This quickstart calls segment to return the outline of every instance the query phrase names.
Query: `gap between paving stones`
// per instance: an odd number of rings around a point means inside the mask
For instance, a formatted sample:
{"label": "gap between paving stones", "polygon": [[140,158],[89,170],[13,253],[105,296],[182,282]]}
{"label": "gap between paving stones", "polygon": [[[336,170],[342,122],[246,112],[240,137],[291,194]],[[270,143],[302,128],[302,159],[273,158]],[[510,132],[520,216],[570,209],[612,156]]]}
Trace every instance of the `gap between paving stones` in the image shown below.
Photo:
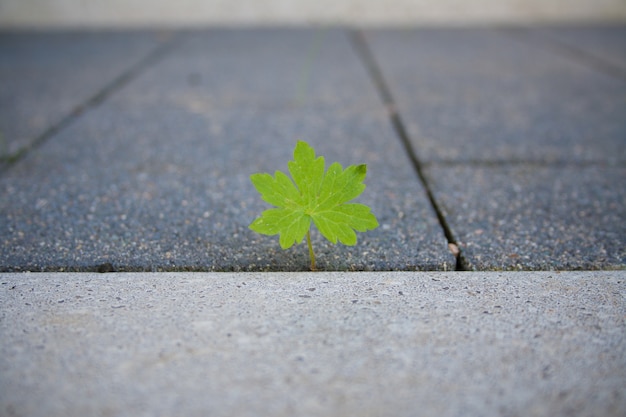
{"label": "gap between paving stones", "polygon": [[[444,201],[435,199],[433,191],[437,189],[434,183],[430,183],[428,176],[424,174],[425,168],[432,163],[418,158],[415,147],[412,143],[413,137],[407,130],[407,126],[398,112],[396,102],[390,91],[389,82],[382,74],[379,63],[385,65],[383,61],[370,50],[369,40],[362,31],[351,31],[347,30],[346,34],[359,61],[358,66],[362,66],[369,77],[369,82],[373,81],[374,89],[368,83],[368,89],[382,98],[386,115],[382,116],[383,122],[389,121],[393,129],[388,129],[390,133],[389,137],[394,141],[399,138],[406,155],[410,160],[413,169],[417,175],[427,193],[430,204],[438,219],[439,224],[433,221],[434,227],[439,233],[439,227],[443,229],[447,242],[455,246],[457,241],[448,223],[445,207],[445,194]],[[117,79],[91,98],[87,100],[61,122],[51,128],[42,135],[39,145],[51,136],[68,127],[87,110],[107,100],[109,96],[126,85],[144,69],[150,64],[150,55],[155,62],[166,53],[167,44],[158,47],[138,64],[128,71],[123,73]],[[528,162],[521,161],[488,161],[472,160],[466,162],[454,163],[454,165],[501,166],[514,164],[527,166]],[[95,264],[87,266],[88,270],[109,272],[114,269],[112,264]],[[519,42],[535,44],[541,43],[539,38],[532,39],[534,34],[527,31],[520,37]],[[456,252],[456,270],[468,269],[469,263],[465,263],[463,254]],[[206,267],[201,264],[188,264],[182,267],[176,267],[175,270],[184,270],[203,271]],[[565,166],[582,166],[602,164],[602,162],[586,161],[572,164],[566,161],[561,163]],[[533,163],[538,166],[545,165],[555,167],[554,163],[547,160]],[[312,60],[311,56],[315,54],[315,42],[311,47],[308,61]],[[120,270],[134,270],[127,268],[120,264]],[[303,72],[302,79],[306,81],[307,74]],[[452,165],[453,161],[445,161],[445,163]],[[170,38],[168,43],[172,46],[173,42]],[[65,268],[59,267],[53,270],[62,270]],[[550,46],[543,46],[544,49],[550,49]],[[589,63],[582,63],[589,68]],[[25,150],[25,155],[32,147]],[[236,263],[231,267],[236,270]],[[441,239],[444,247],[446,242]],[[573,58],[570,54],[567,58]],[[407,168],[410,174],[411,168]],[[77,270],[86,270],[81,268]]]}
{"label": "gap between paving stones", "polygon": [[576,46],[558,39],[545,32],[536,30],[531,33],[529,28],[517,28],[515,29],[501,28],[496,30],[512,39],[524,42],[556,53],[566,58],[573,59],[588,66],[590,68],[602,72],[607,75],[624,80],[626,80],[626,71],[622,68],[598,56]]}
{"label": "gap between paving stones", "polygon": [[581,168],[604,167],[616,167],[621,166],[621,161],[603,161],[599,160],[581,161],[559,161],[528,159],[507,160],[503,159],[494,160],[482,159],[455,160],[451,159],[441,159],[436,161],[425,161],[421,163],[422,168],[426,168],[434,166],[447,167],[477,167],[496,168],[521,166],[539,168],[567,168],[576,167]]}
{"label": "gap between paving stones", "polygon": [[[247,173],[234,173],[226,164],[212,168],[194,157],[202,128],[213,122],[226,130],[215,133],[219,147],[230,155],[250,147],[249,126],[261,127],[277,146],[276,131],[286,144],[296,137],[293,133],[308,128],[331,143],[337,137],[352,137],[352,157],[362,159],[384,173],[394,171],[390,182],[383,184],[385,177],[369,182],[378,196],[390,195],[391,199],[377,199],[388,212],[379,233],[392,228],[400,231],[386,240],[378,239],[372,249],[363,244],[357,251],[380,255],[367,264],[356,264],[350,248],[328,248],[330,269],[343,270],[377,269],[381,270],[454,269],[456,264],[434,213],[403,149],[389,125],[384,108],[365,68],[354,52],[347,31],[342,29],[326,34],[339,45],[320,49],[321,60],[315,67],[328,70],[336,67],[337,57],[345,56],[346,62],[339,70],[312,77],[310,90],[318,95],[292,110],[293,87],[301,85],[306,74],[296,70],[303,64],[307,67],[320,36],[311,31],[290,32],[278,30],[260,32],[277,46],[254,55],[261,66],[250,82],[217,88],[194,86],[188,75],[188,66],[210,62],[203,76],[220,86],[221,76],[227,80],[247,73],[249,58],[244,53],[259,49],[254,32],[223,31],[184,33],[183,41],[158,62],[93,108],[83,114],[15,166],[12,175],[31,166],[36,171],[45,172],[42,166],[62,167],[61,180],[53,184],[37,185],[45,194],[40,198],[57,203],[46,213],[26,194],[27,205],[42,215],[40,225],[45,231],[31,229],[25,233],[25,246],[14,245],[16,255],[6,262],[9,270],[58,271],[208,271],[239,271],[257,268],[272,270],[298,270],[305,253],[285,253],[269,241],[267,250],[249,235],[246,218],[251,216],[252,199]],[[201,228],[164,221],[151,228],[157,212],[141,211],[143,204],[133,190],[144,185],[152,186],[146,202],[161,194],[167,202],[164,211],[198,220]],[[244,203],[224,209],[221,196],[224,186],[212,183],[216,192],[206,200],[206,181],[207,175],[211,178],[228,178]],[[104,220],[102,228],[90,236],[81,222],[75,224],[66,216],[64,222],[47,221],[57,214],[63,215],[69,206],[62,201],[73,201],[71,208],[76,214],[96,212],[85,220]],[[173,101],[190,89],[198,96],[207,92],[215,94],[215,101],[208,101],[211,117]],[[171,126],[184,120],[188,152],[177,153],[180,143],[172,144],[163,126]],[[199,201],[202,197],[205,207],[213,203],[221,218],[207,220],[200,209],[181,210],[176,201]],[[180,156],[172,163],[195,167],[172,171],[147,170],[152,164],[167,161],[174,155]],[[127,158],[115,157],[116,143],[98,140],[111,133],[124,147]],[[98,205],[102,189],[122,204],[118,207]],[[47,239],[42,246],[30,245],[39,236],[46,236],[70,236],[53,247],[53,239]],[[256,165],[258,152],[247,152],[252,156],[234,160],[252,170]],[[386,152],[379,157],[366,147],[382,138]],[[64,149],[80,149],[90,139],[97,146],[84,155],[77,151],[68,156]],[[327,157],[337,160],[345,153],[340,146],[329,146]],[[99,188],[104,184],[120,184],[130,175],[130,187],[120,191],[116,187]],[[354,106],[354,111],[326,114],[339,104]],[[45,190],[63,190],[64,199],[57,201]],[[286,160],[286,151],[278,151],[264,159]],[[246,243],[236,243],[239,231],[246,234]],[[133,214],[132,221],[114,215],[126,212]],[[334,83],[347,84],[347,88],[336,91]],[[156,186],[162,178],[167,180],[165,189]],[[191,57],[198,60],[189,64],[180,61]],[[170,81],[173,91],[160,88]],[[233,130],[238,138],[238,145],[231,140]],[[166,187],[177,182],[189,187]],[[73,186],[66,188],[60,181],[70,181]],[[413,227],[392,227],[399,222]],[[163,174],[148,182],[152,173]],[[183,236],[183,239],[169,239],[163,236]],[[258,263],[265,259],[270,259],[266,266]],[[284,82],[274,83],[278,74]],[[233,219],[238,219],[231,234]],[[85,177],[73,173],[88,172]],[[210,245],[211,237],[219,244]],[[265,116],[278,113],[279,118]],[[117,218],[124,221],[118,228]],[[207,46],[206,35],[212,35]],[[136,167],[136,156],[142,163]],[[20,219],[33,219],[28,214]],[[188,244],[195,250],[182,248]],[[236,117],[227,116],[236,110]],[[89,182],[97,177],[95,186]]]}
{"label": "gap between paving stones", "polygon": [[423,171],[422,165],[412,144],[407,131],[398,111],[395,101],[387,84],[380,68],[361,30],[355,30],[350,32],[350,37],[354,46],[356,53],[362,61],[383,101],[391,123],[396,134],[400,140],[422,185],[426,192],[429,201],[437,216],[439,222],[446,238],[451,252],[456,257],[456,265],[455,269],[458,271],[464,271],[469,269],[450,227],[438,203]]}
{"label": "gap between paving stones", "polygon": [[[443,168],[452,166],[456,168],[465,166],[482,168],[518,166],[532,168],[536,166],[553,168],[566,167],[606,167],[621,166],[619,161],[614,160],[604,161],[596,159],[585,161],[561,161],[540,156],[539,160],[529,160],[525,158],[513,161],[505,158],[493,161],[477,159],[456,161],[452,160],[430,160],[420,161],[416,156],[414,161],[419,172],[429,172],[425,170],[431,166]],[[388,111],[397,121],[394,126],[403,140],[407,141],[405,145],[412,157],[417,155],[410,150],[410,142],[416,143],[419,138],[413,137],[415,130],[411,131],[411,124],[405,125],[402,121],[398,111],[403,113],[407,110],[402,98],[397,102],[392,96],[391,90],[398,85],[393,85],[393,75],[399,75],[392,72],[391,79],[385,79],[388,77],[384,53],[382,59],[374,43],[370,49],[372,49],[370,60],[375,64],[370,66],[377,74],[379,88],[387,90],[384,95],[385,101],[388,105]],[[527,30],[517,36],[516,42],[547,51],[570,62],[577,63],[580,67],[597,73],[601,72],[602,78],[608,73],[614,78],[624,79],[624,71],[619,69],[619,65],[609,64],[603,67],[602,62],[609,62],[605,59],[597,58],[583,51],[578,55],[571,52],[555,51],[556,45],[534,45],[546,42],[551,43],[550,39],[545,39],[541,36],[532,37],[534,32]],[[428,189],[431,202],[436,205],[437,213],[440,219],[446,219],[450,214],[446,205],[446,194],[441,201],[435,201],[433,190],[439,191],[434,178],[424,174],[423,184]],[[464,246],[465,252],[459,259],[468,261],[463,265],[468,269],[476,268],[470,261],[472,254]],[[505,33],[506,29],[492,28],[488,30],[503,38],[513,36]],[[461,244],[465,243],[462,235],[463,231],[457,230]],[[544,265],[538,268],[532,268],[528,270],[552,269]],[[362,33],[363,43],[372,41]],[[459,189],[458,192],[462,194],[470,191],[466,189]],[[374,53],[379,60],[380,66],[373,57]],[[450,220],[452,226],[455,217],[451,215]],[[559,41],[566,47],[569,44],[565,41]],[[462,229],[457,223],[454,228]],[[447,229],[452,233],[452,227]],[[393,91],[398,95],[398,90]],[[565,269],[570,269],[564,265]],[[545,36],[550,37],[549,33]],[[576,269],[581,267],[572,267]]]}
{"label": "gap between paving stones", "polygon": [[28,144],[19,149],[12,154],[0,156],[0,174],[25,157],[29,152],[45,143],[47,140],[70,125],[79,118],[82,114],[101,103],[116,91],[122,88],[141,73],[145,69],[150,65],[155,63],[174,47],[181,34],[172,34],[165,41],[157,46],[138,62],[122,73],[82,103],[78,104],[71,112],[49,127],[42,133],[36,137]]}

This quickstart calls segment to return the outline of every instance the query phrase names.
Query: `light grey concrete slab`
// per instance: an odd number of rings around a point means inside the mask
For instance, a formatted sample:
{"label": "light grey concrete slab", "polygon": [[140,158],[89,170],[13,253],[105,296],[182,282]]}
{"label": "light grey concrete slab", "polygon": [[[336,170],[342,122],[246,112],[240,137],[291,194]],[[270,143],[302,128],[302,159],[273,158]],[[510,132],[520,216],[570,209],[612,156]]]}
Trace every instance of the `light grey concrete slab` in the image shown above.
{"label": "light grey concrete slab", "polygon": [[79,108],[89,99],[99,93],[119,77],[156,49],[168,37],[152,32],[0,32],[0,157],[7,157],[32,144],[39,136]]}
{"label": "light grey concrete slab", "polygon": [[[117,270],[306,270],[310,265],[304,244],[283,252],[276,237],[265,237],[248,230],[248,226],[267,206],[248,180],[251,173],[285,171],[297,139],[307,140],[329,163],[368,164],[367,191],[357,200],[371,206],[381,225],[377,230],[360,235],[357,247],[334,246],[313,233],[319,268],[329,270],[454,269],[456,264],[439,223],[372,86],[362,95],[369,79],[351,49],[343,32],[331,31],[319,49],[321,68],[312,79],[311,99],[294,104],[295,87],[316,31],[309,30],[269,31],[213,31],[189,34],[176,50],[33,153],[0,179],[3,245],[0,249],[0,265],[3,270],[94,270],[108,262]],[[190,88],[187,77],[197,72],[200,85]],[[336,91],[337,101],[324,98]],[[353,81],[343,79],[353,72]]]}
{"label": "light grey concrete slab", "polygon": [[423,415],[456,416],[623,416],[626,412],[624,381],[626,377],[626,275],[622,272],[416,273],[78,274],[0,274],[0,413],[13,416],[136,415],[340,416]]}

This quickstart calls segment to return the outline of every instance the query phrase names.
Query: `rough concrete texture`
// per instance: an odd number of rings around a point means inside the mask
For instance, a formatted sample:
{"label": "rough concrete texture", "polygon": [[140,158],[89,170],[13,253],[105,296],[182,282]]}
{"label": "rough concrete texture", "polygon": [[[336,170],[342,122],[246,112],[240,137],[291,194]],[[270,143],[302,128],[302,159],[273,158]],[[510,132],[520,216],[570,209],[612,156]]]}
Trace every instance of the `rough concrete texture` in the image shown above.
{"label": "rough concrete texture", "polygon": [[284,30],[214,31],[190,34],[179,41],[175,50],[28,156],[0,179],[3,247],[0,251],[0,264],[3,270],[95,270],[109,263],[118,270],[306,270],[309,266],[307,247],[302,244],[283,252],[276,237],[259,236],[246,228],[266,207],[248,179],[251,173],[285,171],[297,139],[308,140],[329,162],[368,163],[367,191],[357,200],[371,206],[381,225],[377,230],[360,235],[357,247],[334,246],[313,233],[319,268],[329,270],[454,269],[456,263],[435,215],[399,140],[395,137],[379,99],[343,31]]}
{"label": "rough concrete texture", "polygon": [[153,52],[166,41],[166,37],[147,32],[112,33],[82,32],[0,32],[0,158],[8,157],[33,144],[40,136],[81,107],[86,101],[95,96]]}
{"label": "rough concrete texture", "polygon": [[[626,82],[623,71],[600,56],[620,50],[616,27],[580,29],[545,28],[522,30],[454,29],[368,30],[364,37],[396,102],[386,109],[357,35],[343,29],[202,30],[176,33],[163,47],[148,33],[97,35],[64,39],[59,48],[17,46],[3,63],[15,77],[24,61],[91,62],[92,56],[121,57],[150,43],[159,54],[126,73],[114,58],[109,71],[128,75],[103,91],[90,81],[102,75],[100,68],[60,65],[55,85],[69,84],[68,91],[92,91],[100,99],[79,103],[85,111],[70,118],[50,134],[42,144],[0,175],[0,271],[135,270],[306,271],[309,256],[304,244],[283,252],[276,237],[259,236],[246,226],[266,208],[249,181],[250,173],[285,170],[296,140],[307,140],[330,162],[368,164],[367,190],[358,200],[373,207],[382,227],[360,236],[357,247],[335,247],[313,233],[321,270],[450,270],[458,266],[444,233],[461,247],[461,267],[480,269],[619,269],[625,267],[626,190],[619,186],[625,182]],[[439,222],[399,136],[389,119],[388,109],[397,110],[441,217]],[[47,90],[41,86],[44,107],[39,107],[36,91],[18,83],[13,94],[39,110],[51,107]],[[599,54],[593,56],[592,45],[604,42]],[[17,115],[10,125],[20,129],[23,123]],[[11,101],[1,104],[12,115]]]}
{"label": "rough concrete texture", "polygon": [[404,273],[92,274],[3,274],[0,282],[0,414],[9,416],[136,415],[334,416],[410,416],[417,415],[458,416],[623,416],[626,412],[624,381],[626,377],[626,275],[622,272],[564,273]]}
{"label": "rough concrete texture", "polygon": [[626,179],[626,167],[577,166],[556,168],[536,165],[516,165],[505,167],[434,166],[428,169],[428,176],[433,188],[437,190],[441,208],[454,232],[468,267],[479,270],[502,269],[522,269],[549,270],[557,268],[568,269],[609,269],[626,267],[626,252],[624,244],[626,233],[626,194],[620,184]]}
{"label": "rough concrete texture", "polygon": [[[367,37],[396,103],[414,149],[421,162],[431,190],[462,252],[466,267],[480,269],[585,269],[624,268],[626,264],[625,244],[626,190],[620,185],[625,182],[626,139],[626,73],[591,55],[576,53],[557,44],[541,31],[511,31],[479,29],[434,30],[368,31]],[[617,50],[626,46],[626,38],[616,39],[616,28],[607,27],[588,30],[553,31],[573,45],[580,43],[583,49],[606,38],[614,39],[598,51]]]}

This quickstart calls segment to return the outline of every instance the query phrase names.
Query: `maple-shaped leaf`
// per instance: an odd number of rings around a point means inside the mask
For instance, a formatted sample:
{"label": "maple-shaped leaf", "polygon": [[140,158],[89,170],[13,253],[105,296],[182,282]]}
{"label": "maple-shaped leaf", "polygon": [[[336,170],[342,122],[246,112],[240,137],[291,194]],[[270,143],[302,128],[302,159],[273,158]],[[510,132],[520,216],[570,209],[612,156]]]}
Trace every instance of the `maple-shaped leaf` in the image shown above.
{"label": "maple-shaped leaf", "polygon": [[276,207],[264,211],[261,216],[252,222],[249,227],[256,232],[267,235],[279,234],[279,243],[283,249],[287,249],[307,236],[312,259],[312,269],[314,269],[314,257],[310,243],[310,227],[312,221],[323,236],[333,243],[340,242],[347,245],[356,245],[357,237],[355,231],[363,232],[374,229],[378,226],[378,222],[367,205],[348,202],[361,194],[365,188],[363,181],[366,175],[367,169],[365,164],[348,166],[345,170],[338,162],[331,164],[326,173],[324,156],[316,157],[314,149],[304,141],[298,141],[294,151],[294,159],[287,164],[293,181],[281,171],[276,171],[274,176],[266,173],[253,174],[249,177],[263,200]]}

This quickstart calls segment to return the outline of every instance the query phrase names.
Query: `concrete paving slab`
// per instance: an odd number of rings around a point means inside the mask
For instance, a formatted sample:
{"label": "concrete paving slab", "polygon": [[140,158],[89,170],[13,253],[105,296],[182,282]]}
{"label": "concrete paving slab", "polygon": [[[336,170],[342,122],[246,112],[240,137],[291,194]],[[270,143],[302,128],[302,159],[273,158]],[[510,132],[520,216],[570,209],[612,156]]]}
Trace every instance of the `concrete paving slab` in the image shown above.
{"label": "concrete paving slab", "polygon": [[626,395],[623,388],[626,377],[626,272],[430,273],[66,274],[1,274],[0,279],[0,407],[3,416],[136,415],[337,416],[412,416],[416,414],[446,416],[623,416],[626,412]]}
{"label": "concrete paving slab", "polygon": [[88,100],[99,93],[119,77],[156,49],[167,37],[150,32],[0,32],[0,157],[6,158],[31,145],[46,131],[79,108]]}
{"label": "concrete paving slab", "polygon": [[351,46],[349,37],[345,30],[328,28],[312,29],[285,29],[268,28],[235,30],[219,29],[187,32],[174,51],[166,56],[159,65],[149,69],[120,96],[125,102],[130,100],[138,105],[151,104],[165,101],[192,107],[201,112],[217,108],[239,109],[245,107],[274,110],[278,108],[344,106],[369,108],[380,105],[380,101],[364,67],[359,61]]}
{"label": "concrete paving slab", "polygon": [[542,35],[546,35],[560,44],[569,48],[573,51],[583,51],[586,56],[593,59],[597,59],[599,65],[607,63],[622,71],[626,78],[626,27],[618,25],[604,25],[602,26],[573,27],[541,28],[538,32]]}
{"label": "concrete paving slab", "polygon": [[[293,89],[281,87],[283,76],[275,71],[300,73],[300,65],[285,66],[278,58],[291,59],[291,54],[306,49],[315,31],[291,31],[295,36],[271,51],[271,59],[254,66],[255,58],[227,57],[244,53],[245,39],[250,40],[250,50],[286,37],[270,31],[228,32],[193,34],[171,58],[164,59],[30,155],[0,179],[3,246],[0,250],[0,265],[3,270],[96,270],[100,268],[125,270],[305,270],[309,267],[308,252],[303,244],[286,251],[280,250],[277,237],[260,236],[247,229],[251,221],[269,206],[262,201],[249,180],[250,173],[285,171],[297,139],[308,140],[329,162],[368,163],[367,191],[357,200],[371,206],[381,225],[377,230],[361,235],[356,247],[335,247],[314,233],[319,268],[328,270],[453,269],[457,266],[441,227],[398,139],[394,135],[376,92],[359,96],[369,78],[362,68],[362,80],[351,84],[340,81],[343,75],[333,75],[333,67],[341,74],[358,63],[347,40],[328,42],[333,60],[324,58],[324,76],[316,79],[311,102],[293,106]],[[243,88],[235,108],[222,92],[223,82],[213,82],[212,62],[223,55],[228,62],[216,72],[232,86],[253,68],[254,75],[248,80],[258,90]],[[178,100],[189,92],[188,76],[196,71],[211,82],[204,101]],[[335,89],[340,97],[355,97],[353,102],[325,100],[324,94]],[[212,39],[219,34],[226,36],[223,44]]]}
{"label": "concrete paving slab", "polygon": [[558,167],[530,165],[515,165],[506,167],[431,166],[426,169],[430,184],[435,189],[443,212],[454,233],[468,268],[480,270],[522,269],[541,270],[564,269],[626,269],[626,192],[621,185],[626,182],[626,167],[581,166]]}
{"label": "concrete paving slab", "polygon": [[571,162],[610,161],[617,164],[626,161],[626,149],[623,145],[626,134],[626,103],[623,98],[626,91],[626,80],[610,76],[595,69],[586,62],[557,53],[552,49],[537,46],[537,40],[526,42],[489,29],[421,29],[409,30],[367,31],[366,36],[391,90],[419,157],[423,162],[442,161],[484,162],[535,161],[567,163]]}
{"label": "concrete paving slab", "polygon": [[461,250],[467,268],[487,269],[573,269],[624,268],[626,264],[624,222],[626,218],[626,196],[620,184],[626,180],[626,172],[621,168],[626,160],[624,141],[626,137],[626,81],[600,70],[585,60],[558,52],[544,36],[547,47],[539,46],[540,35],[526,41],[524,36],[513,37],[503,32],[484,29],[434,30],[367,31],[367,38],[393,96],[412,145],[428,179],[429,186]]}

